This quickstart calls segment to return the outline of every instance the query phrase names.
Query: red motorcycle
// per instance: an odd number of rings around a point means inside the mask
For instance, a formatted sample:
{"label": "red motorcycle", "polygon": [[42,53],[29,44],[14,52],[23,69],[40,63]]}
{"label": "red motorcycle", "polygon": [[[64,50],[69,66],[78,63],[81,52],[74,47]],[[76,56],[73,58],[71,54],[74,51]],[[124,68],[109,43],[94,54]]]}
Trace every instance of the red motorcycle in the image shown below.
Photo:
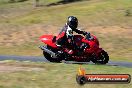
{"label": "red motorcycle", "polygon": [[[92,61],[94,63],[104,64],[108,63],[109,59],[109,57],[106,51],[99,47],[99,42],[97,38],[93,34],[87,35],[84,37],[80,35],[75,35],[73,36],[73,40],[76,45],[77,46],[82,48],[81,49],[81,50],[79,49],[73,49],[74,47],[76,47],[71,45],[65,45],[60,51],[56,45],[56,37],[58,36],[48,35],[42,35],[40,38],[41,41],[47,45],[43,46],[38,47],[41,48],[43,51],[44,57],[51,62],[59,62],[63,60],[69,61],[86,62]],[[73,50],[71,53],[71,48]]]}

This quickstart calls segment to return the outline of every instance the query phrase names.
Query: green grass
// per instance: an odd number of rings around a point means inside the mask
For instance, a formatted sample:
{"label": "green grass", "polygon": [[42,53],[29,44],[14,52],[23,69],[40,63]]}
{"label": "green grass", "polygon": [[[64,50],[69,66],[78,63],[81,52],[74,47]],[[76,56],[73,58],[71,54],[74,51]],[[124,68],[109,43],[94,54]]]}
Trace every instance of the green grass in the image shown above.
{"label": "green grass", "polygon": [[[60,1],[58,0],[40,0],[40,3],[45,6],[43,6],[35,8],[33,5],[33,0],[29,0],[24,2],[10,3],[7,2],[7,0],[0,0],[0,31],[3,32],[7,31],[5,35],[5,36],[9,37],[11,37],[6,35],[8,35],[15,30],[15,32],[19,30],[19,32],[24,29],[30,26],[36,25],[37,24],[41,26],[46,25],[54,25],[59,27],[64,25],[66,21],[67,16],[72,15],[74,15],[78,17],[80,26],[83,26],[89,28],[92,26],[101,26],[108,27],[115,26],[124,27],[128,27],[131,29],[132,18],[131,13],[132,15],[132,0],[85,0],[81,2],[77,2],[68,4],[55,6],[47,7],[44,5],[55,2]],[[109,53],[111,59],[113,60],[117,60],[132,61],[131,59],[132,47],[131,48],[132,42],[131,44],[132,39],[130,38],[126,38],[115,35],[110,34],[106,35],[102,35],[98,34],[98,32],[93,33],[99,38],[101,46],[102,47]],[[42,55],[41,51],[37,48],[40,44],[39,42],[34,44],[30,43],[30,41],[25,41],[25,43],[20,45],[15,45],[15,43],[10,46],[5,46],[4,44],[0,46],[0,54],[13,55],[34,55],[38,56]],[[127,12],[128,10],[130,15],[131,16],[126,16]],[[40,36],[38,33],[38,36],[35,36],[36,38]],[[110,46],[112,47],[108,47],[108,44],[112,45]],[[128,35],[125,35],[121,34],[121,35],[126,36]],[[36,39],[32,39],[30,40],[34,40]]]}
{"label": "green grass", "polygon": [[[32,2],[29,0],[29,1],[21,3],[9,4],[5,7],[3,8],[7,8],[5,11],[9,9],[12,10],[17,9],[18,16],[14,16],[10,14],[12,14],[12,12],[11,12],[7,15],[10,15],[9,18],[2,20],[1,23],[6,23],[7,19],[10,23],[21,25],[27,25],[43,23],[48,24],[46,23],[54,24],[58,25],[64,23],[68,15],[74,15],[78,17],[82,25],[83,24],[97,26],[108,26],[112,25],[127,26],[131,26],[132,18],[132,17],[125,16],[127,10],[129,10],[131,14],[132,6],[131,4],[132,2],[131,0],[101,0],[97,1],[97,0],[85,1],[69,4],[65,5],[53,6],[49,7],[45,7],[45,6],[34,9],[33,10]],[[49,0],[48,0],[44,2],[48,2],[47,3],[58,1],[59,0],[53,0],[55,1]],[[25,14],[22,14],[23,10],[25,10]],[[30,9],[28,10],[26,12],[26,9]],[[23,6],[24,4],[24,8]],[[10,7],[12,8],[9,8]]]}
{"label": "green grass", "polygon": [[43,56],[42,51],[39,47],[40,45],[39,44],[41,43],[36,44],[30,43],[26,43],[28,44],[24,44],[15,46],[10,47],[12,46],[8,47],[0,47],[0,54],[3,55],[18,55],[23,56],[21,55],[26,56],[42,56],[42,54]]}
{"label": "green grass", "polygon": [[[75,80],[76,75],[78,72],[79,65],[73,64],[75,65],[70,64],[66,64],[60,63],[62,64],[48,63],[43,63],[37,62],[39,63],[27,62],[5,62],[6,65],[15,66],[33,67],[36,67],[44,69],[41,71],[24,71],[6,72],[0,72],[0,87],[3,88],[55,88],[53,87],[62,88],[81,88],[79,87],[88,88],[105,88],[107,85],[107,88],[131,88],[132,86],[131,82],[130,84],[87,84],[83,86],[78,85]],[[132,75],[132,68],[119,67],[115,66],[96,65],[82,65],[83,68],[85,68],[87,74],[128,74]]]}

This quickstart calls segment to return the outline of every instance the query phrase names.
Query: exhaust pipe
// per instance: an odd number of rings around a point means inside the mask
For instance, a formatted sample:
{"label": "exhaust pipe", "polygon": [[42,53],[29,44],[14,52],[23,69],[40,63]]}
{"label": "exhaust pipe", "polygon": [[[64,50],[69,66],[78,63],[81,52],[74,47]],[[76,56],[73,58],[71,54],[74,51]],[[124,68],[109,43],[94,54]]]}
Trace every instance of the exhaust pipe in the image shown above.
{"label": "exhaust pipe", "polygon": [[57,58],[56,54],[52,51],[48,49],[44,46],[39,46],[40,49],[46,52],[52,56],[52,58]]}

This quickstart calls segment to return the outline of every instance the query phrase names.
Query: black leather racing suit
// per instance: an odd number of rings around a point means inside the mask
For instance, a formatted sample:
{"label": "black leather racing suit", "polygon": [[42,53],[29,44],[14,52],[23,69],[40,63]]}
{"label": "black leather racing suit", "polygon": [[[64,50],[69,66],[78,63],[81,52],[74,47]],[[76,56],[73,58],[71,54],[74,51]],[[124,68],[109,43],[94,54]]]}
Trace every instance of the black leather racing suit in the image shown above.
{"label": "black leather racing suit", "polygon": [[[57,39],[56,44],[58,47],[62,47],[62,45],[67,45],[68,43],[68,38],[72,38],[71,34],[72,36],[73,32],[74,31],[79,34],[83,34],[84,36],[88,33],[87,32],[79,30],[80,29],[72,29],[66,24],[62,29],[58,36],[57,37],[56,41]],[[72,46],[76,46],[73,48],[77,49],[78,47],[74,44],[76,43],[71,43],[74,45]],[[72,42],[73,42],[73,41],[72,40]]]}

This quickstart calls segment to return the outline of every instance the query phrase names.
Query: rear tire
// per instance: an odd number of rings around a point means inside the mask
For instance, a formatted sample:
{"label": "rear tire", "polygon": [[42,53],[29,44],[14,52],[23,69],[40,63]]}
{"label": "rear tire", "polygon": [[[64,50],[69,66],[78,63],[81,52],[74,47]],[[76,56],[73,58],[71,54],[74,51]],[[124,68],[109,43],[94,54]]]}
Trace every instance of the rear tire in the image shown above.
{"label": "rear tire", "polygon": [[[52,56],[46,52],[44,51],[43,50],[43,54],[46,59],[51,62],[60,62],[62,60],[58,58],[52,58]],[[50,51],[52,47],[48,46],[47,47]]]}

